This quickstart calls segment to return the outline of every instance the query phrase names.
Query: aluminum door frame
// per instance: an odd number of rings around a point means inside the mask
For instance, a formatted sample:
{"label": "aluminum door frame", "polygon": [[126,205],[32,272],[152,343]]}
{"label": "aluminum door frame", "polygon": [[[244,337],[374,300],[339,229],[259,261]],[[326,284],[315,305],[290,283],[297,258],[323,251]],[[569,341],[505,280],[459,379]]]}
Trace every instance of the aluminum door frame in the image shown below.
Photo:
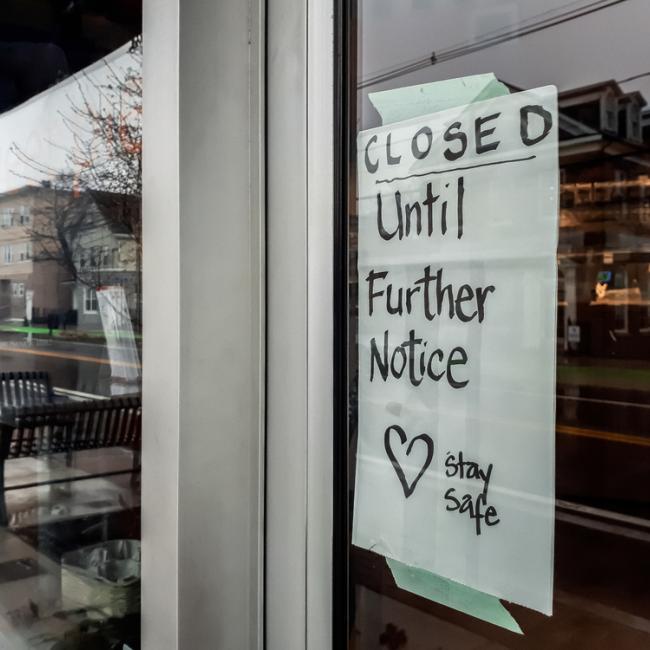
{"label": "aluminum door frame", "polygon": [[[144,254],[143,643],[145,650],[223,647],[280,650],[330,650],[332,643],[333,121],[334,22],[332,0],[231,0],[216,3],[200,0],[144,0],[145,83]],[[218,231],[206,220],[214,211],[216,194],[228,198],[220,207],[231,216],[221,234],[228,242],[211,255],[204,241],[214,241]],[[201,309],[209,295],[219,295],[220,309]],[[227,292],[222,277],[235,275],[239,291]],[[225,364],[234,352],[243,354],[245,364]],[[205,328],[217,345],[206,349]],[[213,435],[230,427],[238,436]],[[203,281],[205,276],[215,278],[212,291]],[[211,458],[214,472],[207,472],[206,456]]]}
{"label": "aluminum door frame", "polygon": [[267,367],[266,602],[266,650],[332,650],[333,358],[334,110],[334,0],[269,0],[267,8]]}
{"label": "aluminum door frame", "polygon": [[261,650],[263,646],[265,290],[264,148],[264,0],[144,0],[143,294],[144,298],[143,373],[142,543],[143,555],[142,618],[144,650],[191,650],[221,648]]}

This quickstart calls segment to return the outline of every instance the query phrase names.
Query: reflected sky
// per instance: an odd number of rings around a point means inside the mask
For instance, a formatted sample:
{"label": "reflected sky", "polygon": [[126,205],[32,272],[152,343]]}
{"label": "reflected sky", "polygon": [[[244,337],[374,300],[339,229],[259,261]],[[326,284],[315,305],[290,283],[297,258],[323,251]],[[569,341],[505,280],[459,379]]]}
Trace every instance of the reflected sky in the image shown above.
{"label": "reflected sky", "polygon": [[[359,10],[359,78],[365,79],[449,48],[468,45],[489,36],[554,18],[566,12],[603,6],[609,7],[565,23],[473,53],[466,54],[367,88],[373,91],[474,74],[493,72],[504,82],[524,89],[553,84],[561,91],[609,79],[620,80],[650,71],[650,45],[637,26],[647,24],[647,0],[623,0],[609,6],[614,0],[583,0],[568,2],[564,0],[547,0],[543,3],[533,0],[413,0],[397,3],[386,0],[363,2]],[[622,84],[623,91],[639,90],[650,99],[650,75]],[[362,109],[362,125],[372,108],[365,98]]]}
{"label": "reflected sky", "polygon": [[129,66],[134,67],[138,62],[129,53],[129,43],[114,53],[79,73],[68,78],[56,86],[36,96],[12,110],[0,115],[0,193],[49,178],[46,174],[39,175],[35,167],[21,163],[11,149],[14,145],[42,165],[47,165],[58,171],[68,168],[67,156],[73,140],[73,133],[65,123],[63,116],[71,117],[73,105],[81,105],[82,92],[90,104],[96,104],[98,97],[97,84],[106,83],[109,73],[106,63],[117,73]]}

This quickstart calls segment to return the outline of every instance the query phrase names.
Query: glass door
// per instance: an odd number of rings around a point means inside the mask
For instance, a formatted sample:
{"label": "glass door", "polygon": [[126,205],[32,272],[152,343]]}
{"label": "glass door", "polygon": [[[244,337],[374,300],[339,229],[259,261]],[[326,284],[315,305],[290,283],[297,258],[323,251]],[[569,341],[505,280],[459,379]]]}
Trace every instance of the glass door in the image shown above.
{"label": "glass door", "polygon": [[378,2],[356,1],[340,11],[339,129],[339,259],[337,367],[346,396],[337,407],[335,474],[335,647],[363,650],[506,648],[646,648],[650,642],[650,409],[650,133],[647,4],[640,0],[521,2],[509,0]]}

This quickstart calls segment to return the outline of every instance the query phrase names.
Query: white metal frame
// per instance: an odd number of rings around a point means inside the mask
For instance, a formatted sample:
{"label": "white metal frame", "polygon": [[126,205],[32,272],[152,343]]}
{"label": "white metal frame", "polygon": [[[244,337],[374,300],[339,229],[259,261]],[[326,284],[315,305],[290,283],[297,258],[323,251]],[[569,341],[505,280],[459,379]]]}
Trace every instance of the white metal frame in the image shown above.
{"label": "white metal frame", "polygon": [[331,650],[332,545],[333,93],[333,0],[262,0],[215,2],[203,0],[145,0],[144,210],[143,646],[145,650],[221,648],[284,650]]}
{"label": "white metal frame", "polygon": [[332,0],[270,0],[267,9],[267,246],[268,291],[267,300],[267,425],[266,650],[332,650],[332,604],[333,350],[333,187],[334,29]]}
{"label": "white metal frame", "polygon": [[143,549],[142,613],[144,650],[197,650],[205,648],[259,649],[263,647],[263,542],[265,322],[263,64],[264,0],[214,2],[207,0],[144,0],[144,42],[143,299],[144,310],[143,363],[142,541]]}

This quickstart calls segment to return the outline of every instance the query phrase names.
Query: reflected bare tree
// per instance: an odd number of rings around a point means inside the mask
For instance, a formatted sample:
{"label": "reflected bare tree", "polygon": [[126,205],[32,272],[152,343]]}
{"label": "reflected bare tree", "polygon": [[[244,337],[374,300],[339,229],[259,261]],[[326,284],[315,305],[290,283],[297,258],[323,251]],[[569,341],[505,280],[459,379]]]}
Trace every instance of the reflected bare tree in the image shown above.
{"label": "reflected bare tree", "polygon": [[116,265],[115,251],[102,246],[102,227],[129,241],[119,251],[120,264],[133,269],[133,319],[138,325],[141,321],[141,266],[142,232],[141,205],[142,183],[142,41],[140,36],[132,41],[127,56],[121,60],[119,67],[104,60],[104,75],[83,73],[76,80],[75,95],[67,94],[69,109],[60,111],[60,116],[71,137],[66,147],[49,140],[50,146],[63,150],[65,163],[61,169],[54,168],[30,155],[15,142],[11,150],[23,166],[34,171],[33,178],[21,174],[32,183],[38,177],[41,197],[30,227],[35,259],[54,260],[64,267],[72,279],[95,289],[113,281]]}

